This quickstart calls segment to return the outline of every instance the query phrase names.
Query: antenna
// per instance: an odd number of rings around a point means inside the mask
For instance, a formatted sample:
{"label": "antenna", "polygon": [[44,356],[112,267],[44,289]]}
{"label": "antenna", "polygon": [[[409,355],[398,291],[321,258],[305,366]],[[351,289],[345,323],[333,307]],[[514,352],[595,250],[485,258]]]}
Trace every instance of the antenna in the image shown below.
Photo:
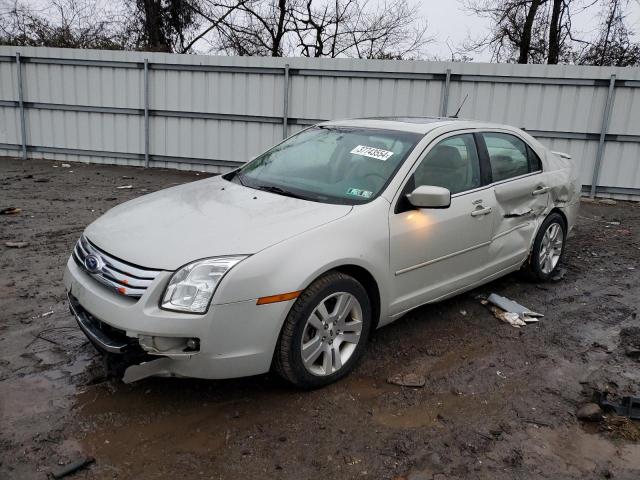
{"label": "antenna", "polygon": [[467,93],[464,98],[456,112],[451,118],[458,118],[458,116],[460,112],[468,97],[468,93]]}

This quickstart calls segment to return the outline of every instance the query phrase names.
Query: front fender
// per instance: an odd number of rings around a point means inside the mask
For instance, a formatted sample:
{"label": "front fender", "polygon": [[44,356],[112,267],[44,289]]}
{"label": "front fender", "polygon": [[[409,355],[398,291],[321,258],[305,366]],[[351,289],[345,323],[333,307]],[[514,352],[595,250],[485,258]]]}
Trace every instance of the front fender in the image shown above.
{"label": "front fender", "polygon": [[231,303],[305,289],[317,278],[329,270],[346,265],[354,265],[367,270],[376,281],[380,293],[381,319],[386,318],[388,305],[389,247],[388,218],[389,204],[384,198],[379,198],[370,203],[356,207],[347,216],[291,238],[265,249],[241,262],[225,276],[218,289],[213,300],[214,304]]}

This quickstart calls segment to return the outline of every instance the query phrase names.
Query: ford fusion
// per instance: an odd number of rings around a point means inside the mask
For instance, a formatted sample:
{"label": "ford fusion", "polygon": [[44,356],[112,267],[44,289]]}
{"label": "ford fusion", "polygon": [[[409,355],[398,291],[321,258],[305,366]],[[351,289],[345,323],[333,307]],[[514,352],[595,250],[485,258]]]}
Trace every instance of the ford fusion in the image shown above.
{"label": "ford fusion", "polygon": [[554,275],[577,214],[581,186],[570,156],[550,151],[524,131],[507,126],[452,119],[410,118],[381,118],[327,122],[305,129],[228,174],[162,190],[119,205],[88,226],[74,248],[64,276],[71,309],[84,333],[98,349],[125,362],[124,381],[128,382],[151,376],[178,376],[214,379],[254,375],[273,370],[302,389],[322,386],[343,377],[359,362],[372,331],[397,319],[411,309],[450,297],[522,268],[535,280],[543,281]]}

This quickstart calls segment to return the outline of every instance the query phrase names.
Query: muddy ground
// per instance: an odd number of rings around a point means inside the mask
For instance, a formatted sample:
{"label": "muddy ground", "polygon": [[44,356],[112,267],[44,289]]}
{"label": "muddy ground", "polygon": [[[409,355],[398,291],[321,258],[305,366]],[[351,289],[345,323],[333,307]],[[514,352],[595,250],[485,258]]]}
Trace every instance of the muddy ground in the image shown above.
{"label": "muddy ground", "polygon": [[[575,417],[576,409],[591,398],[594,390],[608,390],[614,396],[640,394],[640,363],[634,356],[633,337],[619,332],[640,323],[636,316],[640,303],[640,205],[622,202],[612,205],[583,203],[578,225],[566,251],[564,280],[537,286],[512,275],[449,301],[419,309],[376,333],[360,366],[348,378],[335,385],[312,392],[295,391],[271,375],[229,381],[203,381],[184,379],[151,379],[129,385],[107,378],[99,357],[76,328],[67,307],[61,278],[67,258],[83,227],[112,206],[150,191],[200,178],[205,174],[108,166],[73,164],[66,168],[59,162],[2,158],[0,162],[0,208],[15,206],[23,210],[17,215],[0,217],[0,479],[46,478],[48,472],[84,456],[96,457],[94,464],[76,474],[74,478],[204,478],[221,479],[392,478],[429,479],[638,478],[640,474],[639,424],[610,416],[601,422],[583,423]],[[495,291],[545,314],[541,321],[518,330],[495,319],[477,297]],[[414,389],[387,384],[387,378],[398,373],[424,374],[426,387]],[[27,241],[25,248],[6,248],[6,241]],[[116,186],[133,185],[132,189],[116,190]]]}

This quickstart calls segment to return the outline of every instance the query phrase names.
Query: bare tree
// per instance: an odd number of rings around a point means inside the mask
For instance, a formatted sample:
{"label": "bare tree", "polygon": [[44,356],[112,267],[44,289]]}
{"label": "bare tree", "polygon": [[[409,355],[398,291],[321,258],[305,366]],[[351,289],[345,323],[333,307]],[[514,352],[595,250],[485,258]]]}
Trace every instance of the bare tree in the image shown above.
{"label": "bare tree", "polygon": [[593,41],[589,42],[583,50],[575,55],[575,63],[603,66],[635,66],[640,65],[640,43],[632,41],[632,33],[626,24],[626,18],[625,11],[629,4],[628,0],[608,0],[603,4],[602,19],[597,35]]}
{"label": "bare tree", "polygon": [[124,29],[119,14],[104,8],[99,0],[52,0],[38,9],[28,2],[16,1],[0,1],[0,44],[11,45],[40,46],[75,48],[122,49],[130,45],[128,32]]}
{"label": "bare tree", "polygon": [[535,62],[544,52],[546,43],[544,40],[546,27],[541,20],[541,7],[547,4],[549,0],[466,0],[465,7],[474,14],[491,20],[492,26],[488,34],[478,39],[467,41],[465,46],[468,51],[476,51],[489,47],[492,51],[492,56],[495,61],[515,61],[523,63]]}
{"label": "bare tree", "polygon": [[[277,56],[298,55],[313,57],[411,58],[423,56],[423,47],[429,42],[426,21],[420,17],[419,4],[416,0],[123,0],[107,3],[102,0],[41,0],[46,10],[39,11],[25,0],[0,0],[0,4],[5,6],[4,12],[0,11],[0,42],[12,44],[106,48],[126,48],[153,51],[186,53],[209,51],[240,55]],[[115,13],[111,18],[100,12],[100,5],[109,5]]]}
{"label": "bare tree", "polygon": [[218,26],[219,49],[228,53],[243,55],[299,55],[313,57],[334,57],[341,56],[365,58],[401,58],[420,55],[425,44],[430,40],[426,35],[426,23],[420,19],[418,4],[409,4],[407,0],[389,0],[373,3],[368,0],[252,0],[241,6]]}
{"label": "bare tree", "polygon": [[[556,64],[560,62],[569,62],[594,65],[638,65],[640,45],[632,41],[633,36],[625,21],[625,14],[630,0],[466,0],[466,8],[476,14],[490,19],[492,23],[490,32],[479,39],[467,41],[464,46],[469,51],[477,51],[486,48],[491,48],[493,59],[497,61],[516,61],[520,63],[541,63]],[[599,4],[602,11],[592,13],[602,19],[596,35],[591,38],[582,34],[577,34],[572,29],[572,15],[590,11]]]}
{"label": "bare tree", "polygon": [[216,35],[209,42],[213,49],[231,54],[243,55],[284,56],[284,38],[291,30],[291,0],[249,0],[237,6],[232,13],[218,22],[215,29]]}

